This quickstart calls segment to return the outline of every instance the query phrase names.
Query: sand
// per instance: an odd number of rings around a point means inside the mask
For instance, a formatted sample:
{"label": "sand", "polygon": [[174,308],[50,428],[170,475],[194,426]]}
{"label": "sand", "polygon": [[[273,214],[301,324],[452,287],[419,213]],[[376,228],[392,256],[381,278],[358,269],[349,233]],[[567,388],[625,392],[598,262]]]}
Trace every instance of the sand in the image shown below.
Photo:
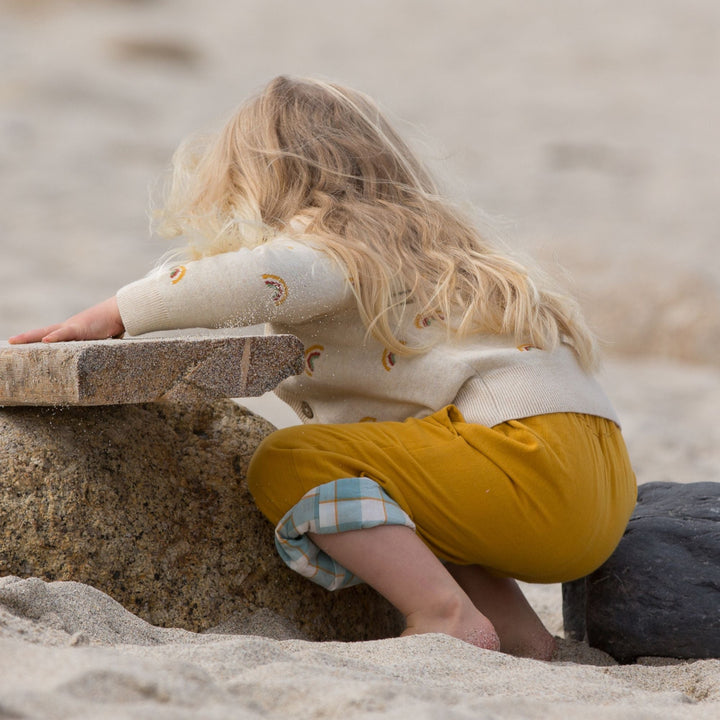
{"label": "sand", "polygon": [[4,578],[0,581],[0,718],[268,718],[283,717],[472,718],[482,717],[541,718],[564,715],[592,718],[712,718],[720,708],[720,660],[684,662],[643,658],[638,664],[619,666],[601,652],[564,640],[557,661],[550,663],[516,658],[476,648],[447,636],[436,634],[361,643],[314,643],[254,636],[202,635],[153,627],[135,617],[103,593],[83,584]]}
{"label": "sand", "polygon": [[[148,237],[147,198],[178,142],[190,132],[219,122],[242,98],[278,73],[321,75],[366,90],[394,114],[456,195],[488,212],[490,228],[569,283],[606,344],[605,383],[620,412],[638,479],[688,482],[720,479],[720,263],[717,258],[720,175],[720,5],[713,0],[586,0],[516,0],[396,0],[272,2],[252,0],[0,0],[0,337],[62,319],[145,273],[168,246]],[[499,718],[716,718],[720,713],[720,661],[646,660],[623,667],[580,644],[564,641],[559,661],[543,663],[489,653],[439,635],[343,645],[281,640],[272,617],[254,636],[204,635],[152,628],[88,585],[2,578],[0,582],[0,718],[252,718],[256,717]],[[551,632],[562,635],[559,586],[523,586]],[[280,426],[295,421],[281,405],[267,397],[246,403]]]}

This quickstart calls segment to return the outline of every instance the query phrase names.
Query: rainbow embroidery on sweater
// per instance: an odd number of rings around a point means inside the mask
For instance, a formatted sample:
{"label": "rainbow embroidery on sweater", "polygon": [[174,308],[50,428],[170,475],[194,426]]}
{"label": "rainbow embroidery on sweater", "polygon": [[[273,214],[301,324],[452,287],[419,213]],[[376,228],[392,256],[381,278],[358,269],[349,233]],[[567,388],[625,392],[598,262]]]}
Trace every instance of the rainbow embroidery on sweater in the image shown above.
{"label": "rainbow embroidery on sweater", "polygon": [[433,323],[438,320],[444,320],[444,315],[438,311],[427,316],[417,315],[414,320],[414,325],[419,329],[427,328]]}
{"label": "rainbow embroidery on sweater", "polygon": [[324,350],[324,346],[320,345],[313,345],[306,350],[305,357],[305,372],[308,376],[312,376],[315,370],[315,363],[321,355]]}
{"label": "rainbow embroidery on sweater", "polygon": [[530,344],[525,344],[517,346],[517,350],[523,352],[540,349],[535,346]]}
{"label": "rainbow embroidery on sweater", "polygon": [[390,372],[396,363],[396,358],[395,354],[387,349],[383,351],[382,362],[383,366],[386,371]]}
{"label": "rainbow embroidery on sweater", "polygon": [[177,284],[184,276],[186,272],[186,267],[181,265],[172,269],[169,276],[172,284]]}
{"label": "rainbow embroidery on sweater", "polygon": [[263,274],[262,277],[266,286],[270,287],[273,291],[272,300],[276,306],[280,305],[287,299],[288,293],[288,288],[284,279],[276,275],[268,274]]}

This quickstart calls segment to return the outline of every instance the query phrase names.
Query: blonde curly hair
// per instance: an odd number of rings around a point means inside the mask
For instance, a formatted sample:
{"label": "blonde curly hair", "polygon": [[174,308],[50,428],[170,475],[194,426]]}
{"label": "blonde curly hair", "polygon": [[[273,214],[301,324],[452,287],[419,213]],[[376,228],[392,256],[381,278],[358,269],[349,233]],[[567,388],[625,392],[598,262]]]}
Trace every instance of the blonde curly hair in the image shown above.
{"label": "blonde curly hair", "polygon": [[455,205],[441,196],[433,179],[369,97],[355,90],[319,80],[279,76],[238,109],[219,133],[208,138],[196,137],[182,144],[173,158],[173,178],[159,216],[158,231],[167,237],[185,236],[188,256],[196,258],[258,245],[284,233],[309,240],[339,262],[349,275],[365,327],[390,350],[402,354],[424,351],[406,343],[401,330],[406,313],[442,318],[449,334],[492,333],[512,336],[516,342],[550,350],[562,342],[570,343],[585,369],[596,366],[596,343],[574,300],[555,289],[545,277],[496,249]]}

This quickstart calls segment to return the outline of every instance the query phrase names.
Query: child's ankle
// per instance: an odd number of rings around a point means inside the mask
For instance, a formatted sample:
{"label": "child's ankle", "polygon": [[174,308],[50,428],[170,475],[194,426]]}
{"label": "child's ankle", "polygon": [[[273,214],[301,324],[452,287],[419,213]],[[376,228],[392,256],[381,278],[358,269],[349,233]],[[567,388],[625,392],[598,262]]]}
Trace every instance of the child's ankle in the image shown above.
{"label": "child's ankle", "polygon": [[449,596],[431,605],[409,614],[406,618],[407,627],[403,635],[430,633],[435,632],[447,634],[484,649],[499,650],[500,646],[499,638],[491,622],[471,604],[468,598],[460,596]]}

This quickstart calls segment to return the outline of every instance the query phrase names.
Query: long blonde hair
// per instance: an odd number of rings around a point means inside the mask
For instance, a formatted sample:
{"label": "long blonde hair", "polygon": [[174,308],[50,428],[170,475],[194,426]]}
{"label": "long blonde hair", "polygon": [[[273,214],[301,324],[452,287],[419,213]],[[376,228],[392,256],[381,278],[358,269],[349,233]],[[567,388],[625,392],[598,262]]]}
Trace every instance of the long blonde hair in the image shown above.
{"label": "long blonde hair", "polygon": [[510,335],[519,343],[551,350],[561,342],[570,343],[585,368],[596,365],[596,343],[573,300],[554,289],[546,279],[493,247],[457,207],[441,196],[430,175],[367,95],[316,79],[297,79],[280,76],[271,81],[259,94],[245,103],[215,137],[185,142],[175,154],[172,183],[160,216],[159,232],[167,236],[186,236],[191,258],[211,255],[265,242],[282,233],[303,233],[343,266],[351,280],[361,315],[369,331],[393,352],[410,353],[424,350],[406,343],[401,335],[402,319],[411,305],[413,316],[433,316],[444,320],[449,332],[464,335],[477,332]]}

